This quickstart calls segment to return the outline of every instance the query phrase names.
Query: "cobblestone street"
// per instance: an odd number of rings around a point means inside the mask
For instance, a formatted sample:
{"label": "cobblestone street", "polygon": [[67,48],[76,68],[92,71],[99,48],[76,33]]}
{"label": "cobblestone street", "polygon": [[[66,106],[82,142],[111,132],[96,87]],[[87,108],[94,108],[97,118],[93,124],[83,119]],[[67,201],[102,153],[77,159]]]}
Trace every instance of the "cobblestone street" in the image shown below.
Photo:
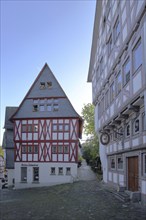
{"label": "cobblestone street", "polygon": [[17,190],[10,190],[6,189],[0,191],[1,195],[0,208],[0,214],[1,220],[97,220],[112,220],[116,219],[121,220],[146,220],[146,210],[137,203],[125,203],[117,199],[113,194],[106,190],[106,186],[102,183],[97,181],[96,176],[92,172],[89,167],[84,164],[84,166],[79,168],[79,181],[72,184],[67,184],[49,187],[37,188],[33,189]]}

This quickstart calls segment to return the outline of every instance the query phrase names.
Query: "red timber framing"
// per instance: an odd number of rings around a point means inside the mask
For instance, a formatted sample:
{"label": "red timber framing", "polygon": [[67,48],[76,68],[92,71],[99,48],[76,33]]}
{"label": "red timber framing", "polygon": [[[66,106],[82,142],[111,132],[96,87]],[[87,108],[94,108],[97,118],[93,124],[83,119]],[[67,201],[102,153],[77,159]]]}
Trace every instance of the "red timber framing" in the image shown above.
{"label": "red timber framing", "polygon": [[[77,162],[78,155],[78,151],[79,139],[78,141],[79,133],[79,118],[60,118],[54,119],[50,119],[25,119],[15,121],[14,137],[15,145],[15,162],[67,162]],[[54,146],[56,146],[56,152],[52,151]]]}

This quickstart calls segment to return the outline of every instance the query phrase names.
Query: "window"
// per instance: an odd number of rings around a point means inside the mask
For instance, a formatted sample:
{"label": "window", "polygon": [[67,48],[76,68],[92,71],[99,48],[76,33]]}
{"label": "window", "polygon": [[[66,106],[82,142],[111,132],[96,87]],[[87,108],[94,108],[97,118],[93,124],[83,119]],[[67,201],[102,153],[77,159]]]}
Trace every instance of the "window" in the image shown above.
{"label": "window", "polygon": [[51,167],[51,175],[55,175],[55,167]]}
{"label": "window", "polygon": [[33,146],[28,146],[28,153],[33,153]]}
{"label": "window", "polygon": [[33,129],[32,130],[32,125],[30,123],[27,127],[28,131],[28,133],[32,133]]}
{"label": "window", "polygon": [[118,157],[117,161],[118,159],[118,169],[121,170],[123,169],[123,158],[122,157]]}
{"label": "window", "polygon": [[27,146],[26,145],[22,145],[22,153],[27,153]]}
{"label": "window", "polygon": [[142,116],[142,130],[145,131],[146,129],[146,120],[145,113],[143,113]]}
{"label": "window", "polygon": [[68,167],[66,169],[66,175],[71,175],[71,169],[72,168]]}
{"label": "window", "polygon": [[59,175],[63,175],[63,168],[61,167],[58,168],[58,173]]}
{"label": "window", "polygon": [[52,106],[53,105],[49,104],[47,106],[47,111],[51,111],[52,110]]}
{"label": "window", "polygon": [[52,146],[52,153],[55,153],[56,155],[57,151],[57,146]]}
{"label": "window", "polygon": [[118,38],[120,34],[120,26],[119,17],[118,17],[115,24],[114,29],[114,40],[115,42]]}
{"label": "window", "polygon": [[64,125],[64,130],[67,131],[69,131],[69,125],[67,124]]}
{"label": "window", "polygon": [[61,131],[63,131],[63,124],[59,124],[58,126],[58,130]]}
{"label": "window", "polygon": [[101,76],[104,68],[103,62],[103,58],[102,56],[100,63],[100,74]]}
{"label": "window", "polygon": [[22,125],[22,132],[27,132],[27,126],[26,125]]}
{"label": "window", "polygon": [[99,65],[96,71],[96,85],[100,77],[99,70]]}
{"label": "window", "polygon": [[115,158],[111,158],[111,169],[115,169]]}
{"label": "window", "polygon": [[101,114],[101,103],[98,103],[98,118],[100,118]]}
{"label": "window", "polygon": [[37,154],[38,152],[38,145],[34,145],[34,154]]}
{"label": "window", "polygon": [[45,82],[40,82],[40,89],[45,89]]}
{"label": "window", "polygon": [[47,81],[47,86],[48,88],[52,88],[52,82],[50,80],[48,83]]}
{"label": "window", "polygon": [[36,112],[38,111],[38,105],[33,105],[33,111]]}
{"label": "window", "polygon": [[115,87],[114,82],[113,82],[110,87],[110,101],[112,102],[114,100],[115,94]]}
{"label": "window", "polygon": [[129,81],[130,79],[130,61],[129,56],[128,58],[124,64],[123,67],[124,83],[125,86]]}
{"label": "window", "polygon": [[104,110],[104,96],[101,101],[101,116]]}
{"label": "window", "polygon": [[60,146],[59,144],[58,149],[58,153],[63,153],[63,146]]}
{"label": "window", "polygon": [[52,128],[53,132],[56,132],[57,130],[57,124],[53,124]]}
{"label": "window", "polygon": [[27,182],[27,167],[21,167],[21,181],[23,182]]}
{"label": "window", "polygon": [[122,77],[121,72],[119,72],[116,78],[116,94],[117,96],[120,92],[122,88]]}
{"label": "window", "polygon": [[33,180],[34,182],[38,182],[39,180],[39,167],[33,167]]}
{"label": "window", "polygon": [[110,35],[107,45],[108,45],[108,54],[109,56],[112,50],[112,35]]}
{"label": "window", "polygon": [[126,127],[126,135],[127,137],[130,136],[130,125],[129,123]]}
{"label": "window", "polygon": [[133,50],[133,72],[134,74],[136,70],[141,66],[142,62],[142,46],[141,41],[140,39]]}
{"label": "window", "polygon": [[33,128],[34,133],[37,133],[38,131],[38,125],[34,125]]}
{"label": "window", "polygon": [[65,154],[69,153],[69,146],[64,146],[64,152]]}
{"label": "window", "polygon": [[55,103],[53,105],[53,111],[58,111],[58,105],[59,104]]}
{"label": "window", "polygon": [[144,154],[143,155],[143,174],[146,175],[146,153]]}
{"label": "window", "polygon": [[34,132],[34,133],[38,132],[38,125],[35,125],[30,124],[26,125],[22,125],[22,132],[24,133],[28,133],[26,132],[30,133]]}
{"label": "window", "polygon": [[45,105],[40,105],[39,107],[40,111],[45,111]]}
{"label": "window", "polygon": [[107,90],[105,94],[105,108],[106,110],[109,106],[110,105],[109,100],[109,90]]}
{"label": "window", "polygon": [[134,133],[138,133],[139,131],[139,119],[136,119],[134,122]]}

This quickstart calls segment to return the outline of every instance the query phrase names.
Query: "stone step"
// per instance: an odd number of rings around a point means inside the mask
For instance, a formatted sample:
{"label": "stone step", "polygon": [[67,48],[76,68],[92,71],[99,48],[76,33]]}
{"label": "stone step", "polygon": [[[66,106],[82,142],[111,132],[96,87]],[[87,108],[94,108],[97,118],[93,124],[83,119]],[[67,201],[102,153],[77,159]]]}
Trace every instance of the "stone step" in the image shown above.
{"label": "stone step", "polygon": [[113,192],[113,193],[117,199],[121,200],[123,202],[129,202],[130,200],[130,196],[124,192]]}

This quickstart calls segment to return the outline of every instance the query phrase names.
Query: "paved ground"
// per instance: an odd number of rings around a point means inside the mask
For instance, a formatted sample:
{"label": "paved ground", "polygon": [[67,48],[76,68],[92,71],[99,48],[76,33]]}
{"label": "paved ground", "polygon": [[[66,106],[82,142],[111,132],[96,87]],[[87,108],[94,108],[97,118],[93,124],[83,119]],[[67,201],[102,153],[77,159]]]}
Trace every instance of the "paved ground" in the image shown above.
{"label": "paved ground", "polygon": [[105,185],[102,183],[97,181],[96,176],[92,172],[89,167],[87,167],[85,163],[81,168],[80,166],[78,174],[80,181],[76,182],[72,184],[67,184],[56,186],[39,188],[37,189],[13,190],[1,190],[0,213],[0,219],[3,220],[117,220],[146,220],[146,211],[138,204],[123,203],[113,196],[114,195],[105,189]]}

